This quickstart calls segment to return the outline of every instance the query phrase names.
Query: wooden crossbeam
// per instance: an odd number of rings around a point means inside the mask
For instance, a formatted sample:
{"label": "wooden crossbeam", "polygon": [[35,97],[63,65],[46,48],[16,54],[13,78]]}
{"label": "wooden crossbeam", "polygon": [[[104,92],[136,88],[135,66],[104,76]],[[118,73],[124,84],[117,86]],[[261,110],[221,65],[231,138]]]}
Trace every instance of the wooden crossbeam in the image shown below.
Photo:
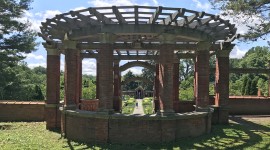
{"label": "wooden crossbeam", "polygon": [[115,14],[117,21],[118,19],[119,24],[123,24],[127,23],[125,19],[121,14],[116,6],[112,6],[113,13]]}
{"label": "wooden crossbeam", "polygon": [[180,9],[176,12],[172,14],[171,14],[166,18],[160,22],[158,23],[160,24],[171,25],[172,22],[176,22],[177,18],[179,17],[183,17],[185,13],[185,10],[186,9],[182,8]]}
{"label": "wooden crossbeam", "polygon": [[139,16],[138,12],[139,14],[138,10],[138,6],[134,6],[134,10],[135,20],[135,24],[138,24],[138,17]]}
{"label": "wooden crossbeam", "polygon": [[86,25],[88,23],[94,25],[100,25],[100,22],[92,18],[90,17],[92,16],[86,16],[81,14],[77,12],[72,11],[71,14],[73,17],[77,16],[77,18],[82,20],[82,22],[86,22]]}
{"label": "wooden crossbeam", "polygon": [[161,6],[157,7],[157,8],[155,12],[149,19],[148,23],[151,24],[155,24],[157,19],[158,19],[159,16],[162,11],[162,6]]}
{"label": "wooden crossbeam", "polygon": [[96,16],[97,20],[105,24],[117,24],[114,22],[110,19],[106,17],[106,16],[99,12],[94,8],[90,8],[88,9],[90,13]]}
{"label": "wooden crossbeam", "polygon": [[116,50],[117,54],[120,56],[121,56],[121,52],[118,50]]}

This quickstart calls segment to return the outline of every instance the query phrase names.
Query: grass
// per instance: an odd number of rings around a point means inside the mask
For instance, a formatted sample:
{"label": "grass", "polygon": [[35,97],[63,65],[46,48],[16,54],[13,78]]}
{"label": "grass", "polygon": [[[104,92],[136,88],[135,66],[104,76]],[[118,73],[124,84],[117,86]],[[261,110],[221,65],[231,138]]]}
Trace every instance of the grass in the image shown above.
{"label": "grass", "polygon": [[134,98],[129,98],[129,99],[123,102],[122,109],[122,114],[132,114],[134,110],[136,101]]}
{"label": "grass", "polygon": [[144,149],[173,149],[177,150],[196,149],[203,149],[207,150],[212,149],[244,149],[248,150],[261,149],[270,149],[270,118],[266,119],[257,120],[252,120],[240,118],[232,118],[229,125],[217,125],[213,126],[212,133],[202,136],[194,138],[187,138],[181,139],[173,143],[158,144],[152,145],[153,144],[147,145],[140,144],[128,145],[113,144],[103,145],[96,145],[80,143],[69,141],[61,137],[59,133],[46,130],[44,122],[26,122],[0,123],[0,150],[32,149],[47,150],[47,149],[54,150],[63,150],[74,149],[78,150],[87,149],[113,149],[117,150]]}
{"label": "grass", "polygon": [[152,98],[151,98],[145,97],[147,98],[144,98],[142,102],[143,106],[144,114],[153,114],[153,103],[152,105],[153,101],[152,103]]}

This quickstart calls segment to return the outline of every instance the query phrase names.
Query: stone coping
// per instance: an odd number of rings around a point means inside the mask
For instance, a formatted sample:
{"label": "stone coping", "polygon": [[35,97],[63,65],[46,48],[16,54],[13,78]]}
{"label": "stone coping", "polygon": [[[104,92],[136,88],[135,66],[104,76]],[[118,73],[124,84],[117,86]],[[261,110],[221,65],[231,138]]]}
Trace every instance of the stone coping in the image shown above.
{"label": "stone coping", "polygon": [[125,119],[129,120],[133,119],[136,120],[138,119],[143,120],[173,120],[184,119],[201,118],[207,116],[212,113],[206,112],[196,112],[196,111],[185,113],[175,113],[175,115],[169,116],[160,116],[155,114],[151,115],[126,115],[118,113],[107,115],[109,114],[103,114],[98,112],[79,110],[67,110],[59,109],[66,114],[73,116],[75,116],[85,118],[95,118],[114,119]]}
{"label": "stone coping", "polygon": [[6,100],[4,101],[0,101],[0,104],[16,104],[14,105],[23,104],[31,104],[34,105],[32,104],[39,105],[45,105],[45,101],[20,101],[10,100]]}

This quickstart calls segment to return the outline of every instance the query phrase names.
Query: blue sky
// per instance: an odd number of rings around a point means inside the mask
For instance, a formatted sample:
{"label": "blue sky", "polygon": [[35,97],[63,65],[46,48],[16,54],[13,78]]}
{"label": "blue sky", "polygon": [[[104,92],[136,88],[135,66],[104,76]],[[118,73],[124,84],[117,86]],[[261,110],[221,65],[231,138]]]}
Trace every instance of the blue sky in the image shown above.
{"label": "blue sky", "polygon": [[[45,21],[46,18],[52,18],[57,14],[67,12],[71,10],[77,9],[81,9],[91,7],[110,6],[114,5],[118,6],[120,5],[124,6],[129,5],[135,5],[162,6],[175,7],[191,9],[198,11],[203,11],[214,14],[218,14],[221,12],[211,9],[210,3],[206,0],[75,0],[71,1],[63,0],[34,0],[31,6],[32,8],[30,11],[26,12],[24,18],[21,20],[28,20],[32,22],[31,28],[39,32],[39,27],[42,21]],[[28,54],[25,60],[30,68],[36,67],[38,66],[42,66],[46,67],[46,51],[41,44],[34,53]],[[237,46],[233,50],[230,57],[235,58],[239,58],[243,56],[247,50],[254,46],[261,45],[267,45],[267,41],[260,40],[255,43],[249,43],[251,44],[244,43],[240,43],[236,42]],[[90,74],[95,75],[96,66],[94,59],[83,59],[83,74]],[[238,29],[238,33],[243,33],[247,31],[247,28],[242,24],[237,25]],[[141,73],[142,68],[138,67],[134,67],[130,69],[133,73],[137,74]],[[61,56],[61,69],[63,69],[64,63],[64,56]],[[39,37],[38,42],[43,42]],[[125,63],[124,60],[121,64]],[[230,18],[224,18],[227,19],[232,19]],[[269,37],[266,38],[269,39]]]}

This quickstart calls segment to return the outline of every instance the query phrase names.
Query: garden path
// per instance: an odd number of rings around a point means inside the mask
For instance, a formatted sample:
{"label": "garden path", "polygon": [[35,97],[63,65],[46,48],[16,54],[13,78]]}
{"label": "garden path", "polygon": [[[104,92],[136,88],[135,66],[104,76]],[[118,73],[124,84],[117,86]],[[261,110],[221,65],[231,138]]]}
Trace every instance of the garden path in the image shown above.
{"label": "garden path", "polygon": [[136,99],[136,103],[138,104],[136,107],[136,104],[134,110],[133,114],[140,115],[144,115],[144,112],[142,103],[142,99]]}

